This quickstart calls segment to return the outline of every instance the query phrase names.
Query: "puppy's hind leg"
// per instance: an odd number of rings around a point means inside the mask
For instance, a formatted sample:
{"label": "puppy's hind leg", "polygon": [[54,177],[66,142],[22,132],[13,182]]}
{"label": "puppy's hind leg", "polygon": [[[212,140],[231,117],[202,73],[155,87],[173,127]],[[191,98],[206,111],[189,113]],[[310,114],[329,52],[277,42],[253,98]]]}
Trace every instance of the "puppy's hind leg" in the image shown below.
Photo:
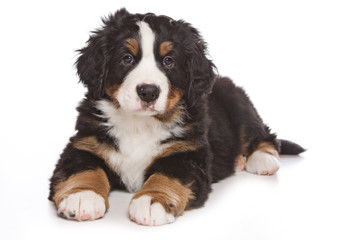
{"label": "puppy's hind leg", "polygon": [[278,152],[274,146],[270,143],[266,142],[261,142],[257,147],[253,153],[248,156],[246,166],[246,171],[247,171],[254,174],[265,175],[272,175],[278,171],[280,167],[280,158]]}
{"label": "puppy's hind leg", "polygon": [[244,171],[246,166],[246,157],[240,154],[240,155],[237,156],[236,161],[236,170],[240,171]]}

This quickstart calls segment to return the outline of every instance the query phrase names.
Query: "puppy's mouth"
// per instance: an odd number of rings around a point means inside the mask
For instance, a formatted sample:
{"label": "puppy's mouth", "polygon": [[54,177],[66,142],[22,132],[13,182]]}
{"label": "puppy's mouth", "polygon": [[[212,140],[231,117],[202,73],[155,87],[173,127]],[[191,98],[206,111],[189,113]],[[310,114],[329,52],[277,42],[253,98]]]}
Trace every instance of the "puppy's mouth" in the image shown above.
{"label": "puppy's mouth", "polygon": [[148,114],[152,114],[160,112],[157,110],[158,106],[154,106],[157,104],[160,97],[161,90],[159,86],[154,84],[150,84],[144,83],[142,84],[137,85],[136,89],[137,95],[137,101],[139,101],[140,107],[141,108],[137,111],[139,112],[143,112]]}
{"label": "puppy's mouth", "polygon": [[149,114],[151,115],[160,113],[160,111],[156,109],[155,105],[156,103],[156,101],[152,102],[146,102],[142,101],[141,100],[140,105],[139,109],[135,112]]}
{"label": "puppy's mouth", "polygon": [[157,102],[149,102],[151,103],[141,101],[140,106],[141,104],[141,109],[139,110],[144,111],[154,111],[158,112],[155,108],[155,103]]}
{"label": "puppy's mouth", "polygon": [[[135,91],[128,89],[133,89],[132,84],[121,87],[117,94],[117,98],[116,99],[121,107],[125,112],[132,113],[136,115],[147,116],[151,116],[161,114],[166,111],[167,97],[168,93],[166,87],[160,88],[160,86],[153,84],[140,84],[136,86]],[[165,88],[165,92],[163,89]]]}

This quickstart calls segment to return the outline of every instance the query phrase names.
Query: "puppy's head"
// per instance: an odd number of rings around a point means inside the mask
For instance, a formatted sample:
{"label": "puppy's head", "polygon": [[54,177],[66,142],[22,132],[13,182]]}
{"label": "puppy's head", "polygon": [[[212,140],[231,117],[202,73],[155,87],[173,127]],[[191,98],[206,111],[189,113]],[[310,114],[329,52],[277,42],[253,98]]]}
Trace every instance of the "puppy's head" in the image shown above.
{"label": "puppy's head", "polygon": [[152,14],[141,15],[128,13],[124,8],[104,20],[104,26],[100,29],[95,31],[88,41],[87,46],[79,51],[80,55],[76,64],[80,79],[88,89],[87,97],[96,100],[104,98],[110,99],[115,105],[128,112],[140,115],[154,115],[163,114],[172,109],[183,99],[188,105],[192,105],[202,96],[210,92],[215,80],[214,65],[206,56],[206,45],[199,33],[189,24],[183,21],[176,21],[164,16],[156,16]]}

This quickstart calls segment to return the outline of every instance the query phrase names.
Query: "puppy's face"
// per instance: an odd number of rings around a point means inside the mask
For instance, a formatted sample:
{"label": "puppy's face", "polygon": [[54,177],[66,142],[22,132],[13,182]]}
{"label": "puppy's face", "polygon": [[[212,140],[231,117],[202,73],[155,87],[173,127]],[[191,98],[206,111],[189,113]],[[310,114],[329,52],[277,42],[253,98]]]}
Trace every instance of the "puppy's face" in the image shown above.
{"label": "puppy's face", "polygon": [[176,106],[181,99],[185,99],[188,104],[192,104],[202,95],[210,91],[214,81],[213,64],[205,56],[206,47],[198,32],[188,24],[182,21],[174,21],[167,17],[150,14],[144,15],[133,15],[122,9],[104,21],[104,27],[93,34],[88,41],[88,46],[80,50],[81,54],[77,62],[78,73],[82,82],[88,87],[88,98],[98,99],[107,98],[113,101],[115,105],[127,112],[139,115],[156,115],[163,114]]}
{"label": "puppy's face", "polygon": [[[184,57],[174,51],[175,43],[167,39],[164,33],[154,31],[149,23],[145,21],[135,21],[134,26],[135,30],[123,39],[116,41],[121,43],[114,48],[112,59],[109,64],[108,80],[105,84],[105,92],[113,101],[117,102],[122,109],[126,111],[142,115],[151,115],[162,114],[167,110],[174,106],[181,98],[185,86],[180,86],[182,81],[186,81],[186,72],[179,69],[184,69]],[[167,19],[160,24],[165,26],[170,23]]]}

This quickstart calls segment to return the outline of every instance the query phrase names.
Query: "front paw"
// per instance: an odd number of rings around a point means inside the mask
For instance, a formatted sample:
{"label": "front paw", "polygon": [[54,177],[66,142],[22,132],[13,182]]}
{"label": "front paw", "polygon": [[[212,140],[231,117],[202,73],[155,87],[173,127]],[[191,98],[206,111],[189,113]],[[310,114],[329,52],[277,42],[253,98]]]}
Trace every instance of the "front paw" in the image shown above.
{"label": "front paw", "polygon": [[129,213],[130,219],[138,224],[148,226],[158,226],[174,222],[175,218],[173,214],[167,212],[162,205],[158,202],[152,202],[152,196],[144,195],[140,197],[132,200],[129,207]]}
{"label": "front paw", "polygon": [[78,220],[79,221],[94,220],[98,219],[104,216],[106,210],[105,201],[103,197],[99,195],[92,191],[86,190],[88,191],[83,191],[75,193],[69,195],[60,202],[58,209],[58,214],[62,217],[68,219]]}

